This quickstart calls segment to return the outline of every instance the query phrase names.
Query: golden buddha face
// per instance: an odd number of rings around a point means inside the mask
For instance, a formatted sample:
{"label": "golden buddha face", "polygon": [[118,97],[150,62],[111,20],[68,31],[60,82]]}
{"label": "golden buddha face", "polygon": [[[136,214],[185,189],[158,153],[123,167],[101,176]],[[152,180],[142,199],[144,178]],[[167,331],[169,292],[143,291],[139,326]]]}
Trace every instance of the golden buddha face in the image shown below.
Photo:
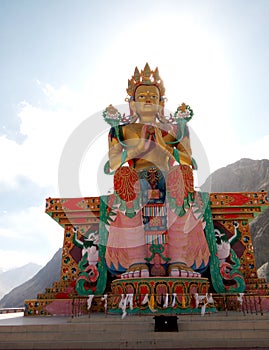
{"label": "golden buddha face", "polygon": [[158,113],[160,106],[160,94],[159,90],[156,86],[152,85],[141,85],[139,86],[138,86],[135,92],[134,101],[132,107],[133,110],[139,115],[141,123],[142,122],[150,122],[155,121],[156,117],[156,113]]}

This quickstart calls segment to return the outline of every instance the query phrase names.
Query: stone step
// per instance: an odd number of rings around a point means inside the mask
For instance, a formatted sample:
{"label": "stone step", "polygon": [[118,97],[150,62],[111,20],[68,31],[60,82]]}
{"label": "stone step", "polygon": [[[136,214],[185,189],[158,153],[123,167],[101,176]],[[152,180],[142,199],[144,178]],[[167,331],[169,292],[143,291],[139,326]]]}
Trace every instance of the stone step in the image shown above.
{"label": "stone step", "polygon": [[126,329],[122,327],[117,330],[115,329],[89,330],[67,330],[63,328],[57,331],[48,330],[46,326],[41,331],[30,330],[26,331],[6,332],[0,334],[0,343],[6,342],[8,338],[14,341],[16,340],[21,342],[28,341],[48,341],[61,340],[65,341],[82,340],[92,341],[93,340],[112,341],[134,339],[144,339],[148,337],[159,339],[164,337],[168,338],[167,333],[169,333],[169,339],[187,339],[191,340],[195,337],[199,337],[200,340],[211,339],[217,339],[229,337],[231,339],[251,339],[254,337],[269,340],[268,327],[263,329],[256,328],[252,329],[238,329],[234,330],[228,329],[227,330],[214,328],[215,329],[187,329],[184,327],[179,326],[178,332],[154,332],[154,324],[152,327],[148,327],[143,331],[136,329]]}
{"label": "stone step", "polygon": [[126,349],[168,349],[201,348],[262,347],[269,346],[269,315],[252,315],[244,316],[237,313],[230,316],[223,314],[199,316],[179,316],[177,320],[178,332],[154,332],[155,322],[152,316],[141,317],[128,315],[124,320],[120,316],[110,315],[91,315],[91,317],[63,318],[57,324],[53,317],[22,318],[21,322],[26,324],[15,325],[11,322],[7,325],[0,323],[0,349]]}
{"label": "stone step", "polygon": [[65,341],[57,339],[51,340],[48,339],[44,340],[36,339],[25,341],[18,340],[18,341],[11,340],[0,343],[0,349],[168,349],[211,348],[215,349],[220,348],[228,349],[229,348],[260,348],[264,347],[268,348],[269,344],[269,338],[262,338],[261,334],[254,338],[245,338],[243,333],[236,339],[232,338],[229,334],[224,334],[224,337],[206,338],[201,339],[196,333],[190,339],[183,336],[179,336],[180,333],[177,333],[177,337],[169,333],[169,337],[167,333],[159,334],[155,333],[154,336],[127,338],[123,339],[119,338],[115,340],[113,339],[97,339],[85,340],[84,338]]}
{"label": "stone step", "polygon": [[[6,337],[19,336],[24,339],[28,339],[29,337],[37,337],[41,339],[43,333],[44,336],[53,338],[59,334],[67,339],[72,339],[73,336],[77,336],[80,334],[85,334],[86,339],[92,335],[103,337],[101,336],[110,335],[113,339],[115,334],[117,338],[121,332],[143,337],[147,332],[149,333],[154,331],[155,323],[150,324],[141,325],[119,324],[97,326],[82,325],[78,328],[66,326],[58,327],[47,326],[39,327],[22,327],[17,329],[6,326],[1,327],[0,336],[0,342],[5,340]],[[178,326],[179,331],[191,334],[198,333],[200,336],[213,337],[220,332],[234,334],[235,339],[239,334],[244,332],[247,335],[259,332],[261,333],[266,332],[268,333],[268,340],[269,338],[269,322],[265,323],[264,322],[256,323],[251,322],[249,323],[240,325],[236,324],[230,325],[232,326],[216,324],[207,324],[205,328],[193,323],[180,323],[179,321]]]}

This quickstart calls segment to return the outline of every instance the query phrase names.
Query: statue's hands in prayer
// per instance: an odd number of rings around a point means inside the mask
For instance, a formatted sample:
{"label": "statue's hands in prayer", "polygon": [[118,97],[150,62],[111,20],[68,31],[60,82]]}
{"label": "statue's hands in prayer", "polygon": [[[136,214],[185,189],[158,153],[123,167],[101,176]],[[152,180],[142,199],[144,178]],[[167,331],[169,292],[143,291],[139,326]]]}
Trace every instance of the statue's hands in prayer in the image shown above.
{"label": "statue's hands in prayer", "polygon": [[131,149],[130,148],[129,154],[131,153],[133,158],[135,158],[147,153],[148,152],[155,146],[155,133],[154,128],[150,125],[145,124],[142,128],[140,137],[136,143],[136,146]]}

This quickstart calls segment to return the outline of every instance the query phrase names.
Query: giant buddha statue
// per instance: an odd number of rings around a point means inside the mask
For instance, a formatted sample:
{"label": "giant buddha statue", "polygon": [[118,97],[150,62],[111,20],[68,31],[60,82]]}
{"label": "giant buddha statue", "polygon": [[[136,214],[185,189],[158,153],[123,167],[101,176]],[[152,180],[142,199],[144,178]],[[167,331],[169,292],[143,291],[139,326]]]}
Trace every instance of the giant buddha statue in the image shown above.
{"label": "giant buddha statue", "polygon": [[[247,290],[256,291],[258,283],[263,283],[257,276],[249,223],[258,214],[268,206],[267,192],[227,193],[211,193],[196,191],[194,185],[194,172],[198,169],[192,153],[188,123],[193,118],[193,112],[189,105],[182,103],[174,113],[165,114],[165,89],[157,68],[152,70],[147,63],[142,71],[136,68],[127,86],[129,114],[123,114],[110,104],[104,111],[102,116],[110,125],[108,136],[108,159],[104,171],[114,177],[114,192],[98,197],[47,199],[46,212],[65,228],[60,288],[65,285],[69,305],[75,306],[74,287],[80,304],[80,296],[88,296],[87,305],[89,310],[93,297],[103,303],[101,307],[111,313],[127,312],[146,314],[157,311],[168,314],[195,313],[200,312],[199,308],[209,308],[209,299],[199,299],[199,295],[207,295],[211,293],[243,293]],[[55,299],[44,311],[55,314],[55,307],[62,309],[63,302]],[[41,304],[46,305],[50,295]],[[203,306],[199,305],[199,300],[204,300]],[[33,307],[28,303],[28,308],[33,312]],[[210,312],[217,310],[211,305]]]}
{"label": "giant buddha statue", "polygon": [[173,115],[165,116],[165,89],[157,68],[152,71],[147,63],[141,72],[136,68],[133,76],[128,82],[127,95],[130,112],[129,116],[121,115],[119,111],[111,105],[104,111],[104,118],[112,126],[108,135],[109,153],[109,160],[106,166],[106,172],[114,176],[114,194],[110,196],[108,205],[110,209],[109,217],[107,222],[108,236],[106,248],[105,259],[108,270],[113,274],[122,278],[158,276],[185,277],[198,278],[209,264],[209,251],[204,232],[205,225],[201,200],[194,188],[193,172],[197,167],[192,155],[189,133],[187,124],[193,115],[193,110],[183,102]]}

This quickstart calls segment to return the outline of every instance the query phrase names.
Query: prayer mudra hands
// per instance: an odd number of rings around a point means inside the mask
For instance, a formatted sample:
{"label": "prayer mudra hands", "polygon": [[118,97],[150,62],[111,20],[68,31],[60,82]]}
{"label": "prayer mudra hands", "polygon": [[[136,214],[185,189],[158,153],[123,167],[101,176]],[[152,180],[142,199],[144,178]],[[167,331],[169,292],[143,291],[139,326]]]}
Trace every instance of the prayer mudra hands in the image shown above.
{"label": "prayer mudra hands", "polygon": [[160,151],[169,152],[169,156],[172,153],[169,146],[166,144],[163,138],[161,131],[158,127],[148,124],[146,124],[142,126],[141,136],[136,146],[137,154],[147,153],[147,152],[156,147],[161,147]]}

